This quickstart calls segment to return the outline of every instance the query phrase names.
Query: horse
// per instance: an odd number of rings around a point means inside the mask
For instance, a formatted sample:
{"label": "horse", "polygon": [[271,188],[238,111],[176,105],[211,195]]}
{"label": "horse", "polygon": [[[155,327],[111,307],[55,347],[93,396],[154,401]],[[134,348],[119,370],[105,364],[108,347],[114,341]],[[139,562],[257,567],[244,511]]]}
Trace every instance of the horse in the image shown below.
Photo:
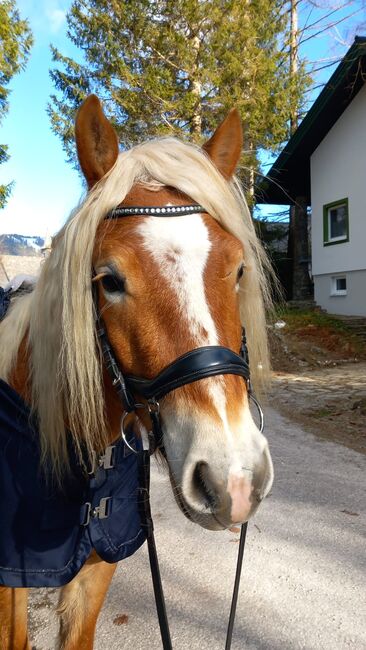
{"label": "horse", "polygon": [[[70,470],[70,455],[78,458],[81,467],[119,438],[125,410],[101,355],[96,336],[95,303],[123,374],[153,378],[175,359],[194,349],[221,345],[238,353],[244,324],[252,367],[251,381],[258,387],[263,385],[270,369],[266,333],[266,305],[270,299],[266,257],[256,236],[251,216],[235,172],[241,154],[243,137],[239,113],[233,108],[202,148],[170,136],[148,141],[120,153],[117,136],[96,95],[88,96],[76,114],[75,131],[78,160],[88,188],[85,197],[56,236],[32,293],[15,299],[0,326],[0,376],[37,417],[41,467],[50,468],[53,483],[61,489]],[[159,402],[164,454],[173,490],[181,511],[197,524],[211,530],[221,530],[249,520],[271,488],[274,473],[267,441],[253,420],[249,406],[248,383],[234,374],[220,374],[184,385],[170,392]],[[96,622],[117,563],[105,561],[92,549],[84,565],[61,590],[58,608],[60,650],[90,650],[93,646]],[[27,626],[27,588],[5,584],[0,587],[0,648],[10,650],[30,650]],[[132,209],[121,219],[105,219],[115,208]],[[141,427],[149,428],[148,410],[141,410]],[[145,206],[154,206],[155,216],[144,216]],[[193,206],[192,214],[182,207]]]}

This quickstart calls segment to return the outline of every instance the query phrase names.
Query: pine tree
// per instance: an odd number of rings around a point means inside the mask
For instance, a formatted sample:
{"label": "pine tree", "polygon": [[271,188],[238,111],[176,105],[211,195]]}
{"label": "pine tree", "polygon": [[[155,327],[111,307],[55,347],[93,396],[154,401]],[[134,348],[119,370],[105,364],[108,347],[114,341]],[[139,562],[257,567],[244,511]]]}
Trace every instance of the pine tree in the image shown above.
{"label": "pine tree", "polygon": [[[0,123],[9,109],[9,95],[10,93],[9,84],[14,75],[24,68],[33,42],[31,31],[28,22],[21,19],[14,0],[0,0]],[[11,191],[12,183],[5,185],[0,185],[0,208],[4,207]],[[0,164],[5,162],[9,159],[8,149],[6,145],[0,143]]]}
{"label": "pine tree", "polygon": [[244,124],[246,160],[252,178],[257,161],[257,152],[259,148],[276,149],[287,136],[289,115],[294,105],[299,105],[307,77],[300,65],[296,79],[290,78],[283,52],[283,37],[287,32],[288,12],[283,10],[283,0],[111,0],[74,0],[68,15],[68,36],[81,52],[80,61],[75,61],[52,47],[56,67],[50,72],[57,92],[51,98],[49,113],[53,129],[61,138],[69,159],[74,160],[73,139],[73,120],[76,108],[88,93],[94,92],[100,96],[120,135],[121,142],[127,147],[147,138],[167,134],[189,136],[198,142],[209,135],[228,109],[235,105],[239,109]]}

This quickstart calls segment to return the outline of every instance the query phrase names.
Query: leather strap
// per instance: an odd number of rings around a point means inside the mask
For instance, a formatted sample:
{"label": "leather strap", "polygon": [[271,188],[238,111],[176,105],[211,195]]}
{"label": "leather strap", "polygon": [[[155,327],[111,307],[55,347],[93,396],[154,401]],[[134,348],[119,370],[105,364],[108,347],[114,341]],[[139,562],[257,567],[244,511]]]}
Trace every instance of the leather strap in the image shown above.
{"label": "leather strap", "polygon": [[112,380],[113,385],[125,409],[130,412],[134,410],[136,405],[134,400],[127,389],[124,377],[120,369],[110,344],[104,327],[99,318],[98,325],[98,329],[97,333],[99,340],[104,361],[106,368]]}
{"label": "leather strap", "polygon": [[241,531],[238,551],[238,555],[232,599],[229,620],[228,624],[226,641],[225,646],[225,650],[230,650],[235,619],[237,603],[238,598],[241,574],[247,530],[248,522],[241,525]]}
{"label": "leather strap", "polygon": [[154,529],[150,506],[150,458],[148,450],[143,450],[138,456],[139,479],[140,485],[140,500],[139,498],[141,522],[146,529],[150,567],[153,585],[155,601],[159,624],[163,650],[172,650],[172,645],[164,595],[154,535]]}
{"label": "leather strap", "polygon": [[243,358],[228,348],[217,346],[207,346],[192,350],[175,360],[151,380],[133,376],[125,376],[125,382],[131,392],[141,395],[145,398],[158,400],[177,388],[211,376],[230,374],[242,376],[248,382],[250,378],[249,366]]}

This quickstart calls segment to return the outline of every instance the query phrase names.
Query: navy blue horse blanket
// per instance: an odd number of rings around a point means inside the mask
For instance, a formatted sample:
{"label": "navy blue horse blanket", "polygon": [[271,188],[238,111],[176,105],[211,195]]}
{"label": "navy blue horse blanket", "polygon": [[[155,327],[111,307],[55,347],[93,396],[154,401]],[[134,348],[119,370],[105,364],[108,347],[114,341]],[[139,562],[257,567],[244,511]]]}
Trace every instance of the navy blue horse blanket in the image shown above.
{"label": "navy blue horse blanket", "polygon": [[107,450],[107,463],[97,463],[97,468],[92,476],[88,476],[74,458],[71,463],[71,472],[65,478],[62,489],[57,488],[50,478],[46,479],[45,471],[40,469],[39,437],[35,420],[31,418],[30,408],[19,395],[4,381],[0,380],[0,585],[12,587],[58,587],[70,581],[81,568],[93,549],[107,562],[115,562],[130,556],[142,545],[146,538],[146,532],[141,523],[139,504],[139,481],[137,456],[127,449],[121,439]]}

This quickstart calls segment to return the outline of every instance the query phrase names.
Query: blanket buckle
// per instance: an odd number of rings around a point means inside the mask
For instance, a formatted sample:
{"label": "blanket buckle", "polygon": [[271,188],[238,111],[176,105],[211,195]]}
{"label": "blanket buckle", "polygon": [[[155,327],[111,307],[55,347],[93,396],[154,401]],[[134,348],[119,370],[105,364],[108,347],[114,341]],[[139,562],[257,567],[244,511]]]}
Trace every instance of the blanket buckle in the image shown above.
{"label": "blanket buckle", "polygon": [[105,497],[100,500],[99,505],[92,507],[91,502],[86,502],[84,505],[86,509],[84,520],[82,523],[83,526],[87,526],[92,518],[104,519],[108,517],[110,513],[110,505],[111,497]]}
{"label": "blanket buckle", "polygon": [[103,455],[98,456],[94,449],[92,450],[91,457],[91,467],[88,473],[90,475],[95,475],[99,467],[106,470],[114,468],[113,457],[113,452],[115,448],[115,445],[110,445],[105,448]]}

